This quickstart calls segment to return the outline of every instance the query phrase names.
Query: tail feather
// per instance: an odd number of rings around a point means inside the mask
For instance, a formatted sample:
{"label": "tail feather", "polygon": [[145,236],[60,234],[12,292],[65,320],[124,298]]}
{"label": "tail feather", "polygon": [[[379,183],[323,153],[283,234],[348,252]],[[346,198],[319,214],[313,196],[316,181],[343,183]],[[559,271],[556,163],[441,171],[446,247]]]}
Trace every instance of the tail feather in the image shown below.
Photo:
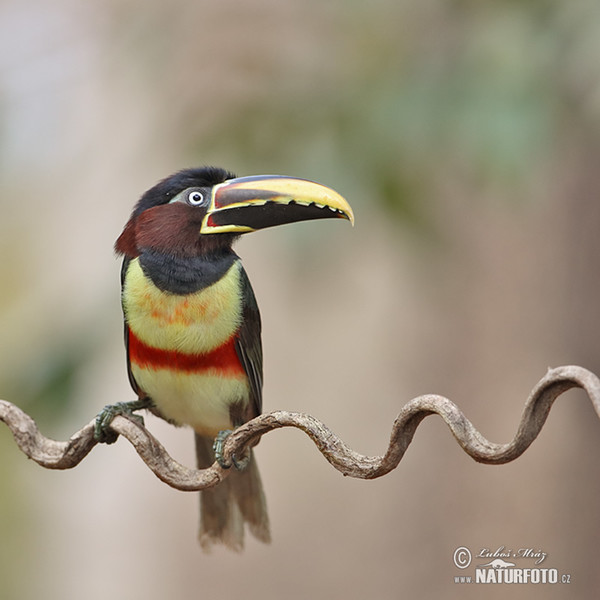
{"label": "tail feather", "polygon": [[[208,551],[213,544],[221,543],[234,550],[241,551],[244,545],[244,523],[248,524],[251,533],[259,540],[265,543],[270,542],[269,525],[265,498],[256,462],[252,453],[248,466],[242,471],[234,471],[226,479],[216,486],[200,492],[200,523],[199,540],[203,550]],[[196,434],[196,451],[198,468],[206,468],[214,462],[214,456],[211,439]]]}

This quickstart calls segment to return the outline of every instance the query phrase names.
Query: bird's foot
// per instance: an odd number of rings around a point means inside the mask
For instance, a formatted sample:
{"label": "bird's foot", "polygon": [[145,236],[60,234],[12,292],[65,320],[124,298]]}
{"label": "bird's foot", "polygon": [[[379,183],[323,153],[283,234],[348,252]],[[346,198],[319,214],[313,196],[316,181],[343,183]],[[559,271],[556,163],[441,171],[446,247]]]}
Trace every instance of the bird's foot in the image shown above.
{"label": "bird's foot", "polygon": [[117,440],[118,434],[112,430],[110,426],[113,419],[118,415],[122,415],[134,420],[143,426],[144,422],[143,417],[134,413],[134,411],[151,408],[154,405],[150,399],[145,398],[134,401],[117,403],[105,406],[97,416],[95,421],[94,432],[94,439],[100,443],[112,444]]}
{"label": "bird's foot", "polygon": [[239,471],[240,471],[246,468],[250,461],[250,452],[247,450],[242,458],[238,458],[234,455],[232,455],[230,464],[224,457],[223,449],[225,441],[233,431],[231,430],[222,430],[217,435],[213,444],[213,449],[215,454],[215,458],[218,463],[223,469],[227,469],[231,467],[231,463]]}

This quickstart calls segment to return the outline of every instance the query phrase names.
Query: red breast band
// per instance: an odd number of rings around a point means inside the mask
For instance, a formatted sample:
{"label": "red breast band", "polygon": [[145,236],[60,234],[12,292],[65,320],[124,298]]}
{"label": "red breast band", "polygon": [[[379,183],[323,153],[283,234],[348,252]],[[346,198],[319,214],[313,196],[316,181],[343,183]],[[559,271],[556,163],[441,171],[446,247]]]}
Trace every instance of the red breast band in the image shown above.
{"label": "red breast band", "polygon": [[187,353],[170,350],[165,350],[147,345],[140,340],[129,329],[128,336],[129,361],[140,368],[151,369],[166,369],[189,373],[200,373],[210,370],[216,371],[225,376],[235,376],[246,375],[235,348],[235,336],[231,337],[228,341],[219,347],[207,353]]}

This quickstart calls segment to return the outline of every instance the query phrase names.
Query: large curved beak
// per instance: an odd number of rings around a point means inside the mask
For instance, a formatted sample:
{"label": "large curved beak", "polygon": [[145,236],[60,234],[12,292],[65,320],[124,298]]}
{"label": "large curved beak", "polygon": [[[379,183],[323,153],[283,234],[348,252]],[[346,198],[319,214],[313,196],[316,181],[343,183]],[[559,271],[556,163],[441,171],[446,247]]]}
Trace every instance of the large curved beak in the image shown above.
{"label": "large curved beak", "polygon": [[296,178],[274,175],[261,175],[230,179],[213,187],[210,205],[201,227],[200,234],[225,233],[243,233],[274,226],[301,221],[328,218],[345,218],[354,224],[354,216],[351,208],[344,198],[332,189],[314,182]]}

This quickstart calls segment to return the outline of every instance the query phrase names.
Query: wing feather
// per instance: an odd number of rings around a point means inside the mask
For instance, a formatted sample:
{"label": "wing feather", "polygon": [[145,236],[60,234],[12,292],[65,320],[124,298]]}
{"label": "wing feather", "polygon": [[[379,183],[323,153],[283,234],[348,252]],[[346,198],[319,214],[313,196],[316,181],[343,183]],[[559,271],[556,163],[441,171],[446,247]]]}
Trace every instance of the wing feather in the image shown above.
{"label": "wing feather", "polygon": [[261,414],[262,410],[263,360],[261,338],[261,319],[255,296],[246,272],[242,267],[240,274],[240,283],[242,287],[243,309],[243,320],[237,335],[235,345],[236,351],[249,380],[250,392],[249,419]]}

